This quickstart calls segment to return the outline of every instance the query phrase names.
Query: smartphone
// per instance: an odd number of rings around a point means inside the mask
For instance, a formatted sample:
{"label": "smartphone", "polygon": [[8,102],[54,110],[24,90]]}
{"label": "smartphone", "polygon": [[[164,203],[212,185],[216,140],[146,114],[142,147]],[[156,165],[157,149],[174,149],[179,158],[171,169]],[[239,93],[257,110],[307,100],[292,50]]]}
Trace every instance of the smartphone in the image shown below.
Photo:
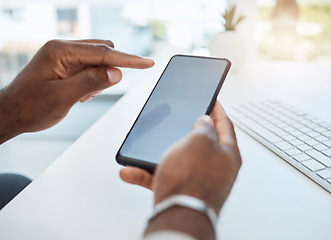
{"label": "smartphone", "polygon": [[117,162],[122,165],[140,167],[152,173],[168,147],[188,134],[193,128],[194,124],[199,116],[210,113],[231,65],[229,59],[182,55],[175,55],[170,60],[130,130],[120,148],[116,156]]}

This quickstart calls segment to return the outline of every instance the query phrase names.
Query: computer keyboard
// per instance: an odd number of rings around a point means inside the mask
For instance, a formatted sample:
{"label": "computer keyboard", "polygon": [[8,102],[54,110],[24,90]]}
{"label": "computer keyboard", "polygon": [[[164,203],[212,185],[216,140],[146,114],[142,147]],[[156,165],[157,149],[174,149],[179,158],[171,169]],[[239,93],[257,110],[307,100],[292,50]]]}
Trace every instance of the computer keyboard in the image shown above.
{"label": "computer keyboard", "polygon": [[225,107],[225,111],[233,122],[237,126],[275,153],[309,177],[321,186],[331,193],[331,124],[324,121],[287,104],[287,103],[275,100],[267,100],[252,103]]}

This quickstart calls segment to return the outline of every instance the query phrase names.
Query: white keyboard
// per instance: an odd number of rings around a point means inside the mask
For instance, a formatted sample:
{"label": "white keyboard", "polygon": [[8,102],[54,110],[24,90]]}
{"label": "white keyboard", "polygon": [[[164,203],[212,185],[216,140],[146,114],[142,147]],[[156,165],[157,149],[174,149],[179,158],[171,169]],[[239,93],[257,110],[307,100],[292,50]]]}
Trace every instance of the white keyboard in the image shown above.
{"label": "white keyboard", "polygon": [[290,106],[286,103],[280,101],[269,100],[254,103],[225,107],[226,112],[235,125],[239,127],[262,144],[278,155],[317,183],[331,193],[331,124],[321,120],[296,108]]}

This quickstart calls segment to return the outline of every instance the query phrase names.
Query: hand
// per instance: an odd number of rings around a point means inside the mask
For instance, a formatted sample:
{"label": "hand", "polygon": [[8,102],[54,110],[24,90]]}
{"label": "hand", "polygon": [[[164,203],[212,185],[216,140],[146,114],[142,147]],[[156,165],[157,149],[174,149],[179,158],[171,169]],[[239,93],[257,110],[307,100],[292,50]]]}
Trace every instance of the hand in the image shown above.
{"label": "hand", "polygon": [[[225,114],[220,104],[216,102],[211,115],[212,118],[205,116],[200,117],[196,123],[193,131],[186,137],[168,149],[161,162],[157,167],[154,176],[141,169],[129,167],[121,170],[120,175],[123,180],[129,183],[141,185],[154,191],[155,195],[154,200],[155,205],[170,196],[176,194],[184,194],[196,197],[204,201],[214,209],[218,213],[229,194],[241,165],[241,158],[237,144],[236,138],[232,123]],[[165,230],[172,230],[186,233],[198,239],[215,239],[215,235],[212,227],[208,219],[202,214],[196,211],[183,207],[173,207],[156,216],[148,225],[145,234],[149,234],[156,231]]]}
{"label": "hand", "polygon": [[211,117],[203,116],[197,121],[193,131],[189,135],[179,142],[175,144],[167,151],[155,172],[154,177],[146,171],[138,168],[129,167],[123,168],[120,172],[120,177],[125,181],[132,184],[137,184],[155,191],[155,204],[174,194],[185,194],[193,196],[203,200],[211,206],[218,213],[229,194],[238,172],[241,165],[241,159],[232,123],[225,114],[220,104],[217,101],[212,112]]}
{"label": "hand", "polygon": [[62,120],[77,101],[85,102],[102,90],[116,84],[121,80],[122,74],[118,67],[141,68],[150,68],[154,63],[152,60],[120,52],[113,49],[114,45],[111,41],[97,40],[67,41],[53,40],[45,44],[36,54],[27,66],[18,75],[11,84],[0,93],[0,115],[1,119],[0,128],[0,143],[1,143],[17,135],[26,132],[33,132],[47,129]]}

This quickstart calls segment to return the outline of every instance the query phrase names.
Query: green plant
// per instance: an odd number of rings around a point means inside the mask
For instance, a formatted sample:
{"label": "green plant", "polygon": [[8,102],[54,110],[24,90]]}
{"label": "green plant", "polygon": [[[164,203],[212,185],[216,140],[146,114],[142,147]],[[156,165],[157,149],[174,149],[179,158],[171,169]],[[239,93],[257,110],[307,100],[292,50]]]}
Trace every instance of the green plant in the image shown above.
{"label": "green plant", "polygon": [[222,14],[222,16],[224,20],[225,21],[223,25],[224,25],[226,31],[231,31],[235,30],[239,23],[245,19],[246,18],[242,15],[241,15],[238,17],[236,17],[236,7],[234,4],[233,6],[225,10],[224,14]]}
{"label": "green plant", "polygon": [[154,40],[162,40],[166,38],[166,36],[167,28],[165,23],[161,21],[157,20],[152,20],[150,23],[151,28]]}

